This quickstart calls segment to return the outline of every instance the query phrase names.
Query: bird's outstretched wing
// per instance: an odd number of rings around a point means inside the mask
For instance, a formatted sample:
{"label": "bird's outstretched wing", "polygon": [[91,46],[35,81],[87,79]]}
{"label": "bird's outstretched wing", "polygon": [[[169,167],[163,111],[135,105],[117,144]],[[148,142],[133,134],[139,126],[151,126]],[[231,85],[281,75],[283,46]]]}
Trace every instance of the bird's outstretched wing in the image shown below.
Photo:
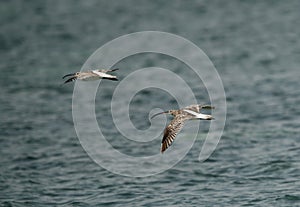
{"label": "bird's outstretched wing", "polygon": [[72,82],[78,79],[76,78],[78,77],[74,77],[70,78],[63,83],[65,84],[69,82]]}
{"label": "bird's outstretched wing", "polygon": [[187,109],[195,112],[200,113],[201,109],[214,109],[214,107],[209,105],[205,105],[196,104],[192,105],[191,105],[184,108],[185,109]]}
{"label": "bird's outstretched wing", "polygon": [[161,149],[161,153],[163,153],[172,143],[175,139],[176,136],[180,131],[183,128],[184,124],[184,123],[187,119],[182,115],[178,115],[174,117],[174,118],[165,129],[164,131],[164,135],[162,140]]}
{"label": "bird's outstretched wing", "polygon": [[200,104],[193,104],[195,105],[191,105],[184,108],[185,109],[186,109],[199,113],[202,107]]}
{"label": "bird's outstretched wing", "polygon": [[109,72],[113,72],[119,70],[119,68],[114,68],[116,69],[100,69],[97,71],[105,73]]}
{"label": "bird's outstretched wing", "polygon": [[118,80],[116,76],[113,76],[104,72],[100,72],[97,70],[93,70],[92,73],[93,73],[104,79],[117,80]]}
{"label": "bird's outstretched wing", "polygon": [[190,115],[186,117],[189,117],[191,119],[197,119],[210,120],[214,119],[211,115],[199,113],[197,113],[197,112],[187,109],[182,110],[186,112]]}

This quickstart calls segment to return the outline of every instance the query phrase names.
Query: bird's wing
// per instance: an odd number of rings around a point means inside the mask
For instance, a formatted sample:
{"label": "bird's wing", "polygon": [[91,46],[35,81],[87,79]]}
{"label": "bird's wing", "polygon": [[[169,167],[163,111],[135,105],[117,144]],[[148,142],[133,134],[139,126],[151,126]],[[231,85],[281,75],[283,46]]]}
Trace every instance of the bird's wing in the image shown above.
{"label": "bird's wing", "polygon": [[197,117],[200,113],[198,113],[194,111],[187,109],[183,109],[183,111],[187,112],[189,114]]}
{"label": "bird's wing", "polygon": [[106,73],[98,71],[99,70],[93,70],[92,73],[93,73],[99,76],[99,77],[106,78],[116,78],[116,77]]}
{"label": "bird's wing", "polygon": [[101,69],[97,71],[105,73],[109,72],[113,72],[119,70],[119,68],[114,68],[116,69]]}
{"label": "bird's wing", "polygon": [[209,105],[208,105],[194,104],[196,105],[191,105],[184,108],[185,109],[190,110],[195,112],[200,113],[201,109],[214,109],[214,107]]}
{"label": "bird's wing", "polygon": [[77,80],[77,77],[72,77],[70,78],[63,83],[65,84],[69,82],[71,82]]}
{"label": "bird's wing", "polygon": [[182,110],[193,116],[195,117],[189,117],[192,119],[199,119],[210,120],[214,118],[210,115],[199,113],[196,112],[191,110],[186,109]]}
{"label": "bird's wing", "polygon": [[186,109],[199,113],[202,107],[200,104],[193,104],[195,105],[191,105],[184,108],[185,109]]}
{"label": "bird's wing", "polygon": [[177,115],[169,124],[165,129],[164,131],[164,135],[162,140],[161,149],[161,153],[163,153],[172,143],[175,139],[176,136],[180,131],[183,128],[184,124],[185,120],[186,122],[185,116],[181,115]]}
{"label": "bird's wing", "polygon": [[215,107],[210,105],[202,105],[201,108],[204,109],[215,109]]}

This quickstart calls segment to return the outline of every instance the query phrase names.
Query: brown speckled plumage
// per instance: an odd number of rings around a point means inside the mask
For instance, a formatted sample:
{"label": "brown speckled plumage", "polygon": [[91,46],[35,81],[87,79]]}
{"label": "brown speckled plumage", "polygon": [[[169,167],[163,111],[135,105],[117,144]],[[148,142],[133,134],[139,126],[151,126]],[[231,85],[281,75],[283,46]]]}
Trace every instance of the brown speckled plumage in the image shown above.
{"label": "brown speckled plumage", "polygon": [[151,118],[163,113],[168,114],[170,114],[174,116],[173,120],[169,123],[167,127],[165,128],[161,146],[161,153],[162,153],[172,144],[176,137],[176,136],[180,131],[183,128],[185,121],[192,119],[199,119],[210,120],[214,118],[210,115],[200,114],[201,109],[214,109],[214,107],[208,105],[204,105],[194,104],[196,105],[191,105],[181,109],[177,110],[171,110],[153,115]]}

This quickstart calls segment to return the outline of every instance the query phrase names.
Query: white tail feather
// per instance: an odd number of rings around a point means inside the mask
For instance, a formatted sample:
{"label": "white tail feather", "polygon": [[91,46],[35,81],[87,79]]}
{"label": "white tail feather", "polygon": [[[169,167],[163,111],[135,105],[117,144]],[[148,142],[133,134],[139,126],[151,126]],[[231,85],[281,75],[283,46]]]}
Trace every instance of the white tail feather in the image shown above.
{"label": "white tail feather", "polygon": [[95,75],[96,73],[99,77],[108,78],[116,78],[116,76],[113,76],[109,74],[97,71],[98,70],[94,70],[92,71]]}
{"label": "white tail feather", "polygon": [[208,120],[212,119],[214,118],[210,115],[198,113],[191,110],[185,109],[184,110],[184,111],[190,114],[195,116],[195,118],[203,119]]}

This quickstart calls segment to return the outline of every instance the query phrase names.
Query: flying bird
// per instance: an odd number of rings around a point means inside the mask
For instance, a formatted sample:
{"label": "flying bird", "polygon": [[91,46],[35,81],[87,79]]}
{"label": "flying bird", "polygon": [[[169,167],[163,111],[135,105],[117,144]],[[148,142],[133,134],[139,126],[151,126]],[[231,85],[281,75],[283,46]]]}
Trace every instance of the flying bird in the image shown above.
{"label": "flying bird", "polygon": [[114,69],[110,69],[108,70],[104,69],[94,70],[82,72],[78,72],[70,74],[63,76],[63,79],[67,77],[70,77],[64,83],[64,84],[70,82],[77,80],[77,79],[85,81],[89,81],[101,79],[107,79],[115,81],[119,80],[116,78],[118,77],[109,74],[107,73],[112,72],[118,70],[118,68]]}
{"label": "flying bird", "polygon": [[196,105],[191,105],[181,109],[177,110],[171,110],[155,114],[151,117],[151,119],[158,115],[163,114],[169,114],[174,116],[173,120],[171,121],[165,129],[161,145],[161,153],[162,153],[172,144],[175,139],[176,136],[180,131],[183,128],[185,121],[190,120],[200,119],[201,120],[210,120],[215,119],[210,115],[200,113],[201,109],[214,109],[214,107],[209,105],[204,105],[194,104]]}

